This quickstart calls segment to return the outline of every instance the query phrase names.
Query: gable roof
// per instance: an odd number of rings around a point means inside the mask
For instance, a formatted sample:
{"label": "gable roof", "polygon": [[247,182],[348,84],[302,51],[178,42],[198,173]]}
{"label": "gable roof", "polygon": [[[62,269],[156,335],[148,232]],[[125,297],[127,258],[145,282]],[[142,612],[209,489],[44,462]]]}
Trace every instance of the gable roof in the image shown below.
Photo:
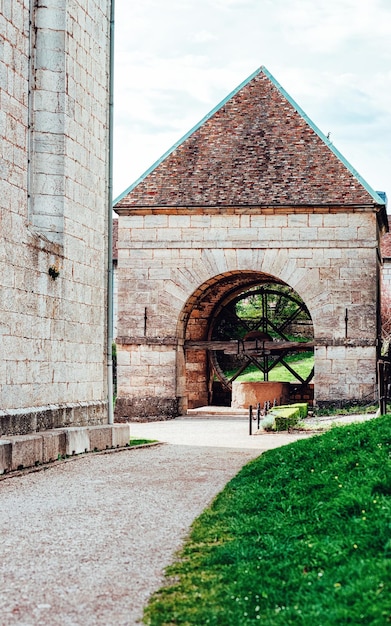
{"label": "gable roof", "polygon": [[312,205],[320,206],[337,205],[377,205],[384,207],[385,201],[368,185],[265,68],[261,67],[231,93],[114,201],[115,209],[157,207],[200,207],[289,206]]}

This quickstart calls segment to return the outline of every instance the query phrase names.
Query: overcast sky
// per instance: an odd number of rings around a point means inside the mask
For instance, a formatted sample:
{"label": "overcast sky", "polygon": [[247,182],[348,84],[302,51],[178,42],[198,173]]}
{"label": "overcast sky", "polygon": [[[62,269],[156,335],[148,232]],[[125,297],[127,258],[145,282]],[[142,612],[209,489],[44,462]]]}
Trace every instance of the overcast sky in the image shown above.
{"label": "overcast sky", "polygon": [[115,8],[114,197],[120,194],[214,107],[260,66],[264,65],[311,119],[331,140],[349,162],[375,190],[386,191],[391,205],[391,0],[138,0],[115,0]]}

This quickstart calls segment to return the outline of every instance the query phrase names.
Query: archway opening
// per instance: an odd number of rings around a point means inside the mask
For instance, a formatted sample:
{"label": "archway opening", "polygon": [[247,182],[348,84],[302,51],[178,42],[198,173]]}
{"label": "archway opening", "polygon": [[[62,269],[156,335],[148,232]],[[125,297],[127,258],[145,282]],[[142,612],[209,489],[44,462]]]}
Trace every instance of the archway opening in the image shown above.
{"label": "archway opening", "polygon": [[232,390],[237,388],[238,383],[260,383],[279,382],[284,383],[285,395],[294,401],[313,398],[313,388],[311,382],[314,372],[314,331],[310,313],[301,297],[287,284],[274,277],[262,274],[237,272],[210,284],[193,302],[194,306],[188,316],[185,345],[187,408],[194,408],[206,405],[232,406]]}

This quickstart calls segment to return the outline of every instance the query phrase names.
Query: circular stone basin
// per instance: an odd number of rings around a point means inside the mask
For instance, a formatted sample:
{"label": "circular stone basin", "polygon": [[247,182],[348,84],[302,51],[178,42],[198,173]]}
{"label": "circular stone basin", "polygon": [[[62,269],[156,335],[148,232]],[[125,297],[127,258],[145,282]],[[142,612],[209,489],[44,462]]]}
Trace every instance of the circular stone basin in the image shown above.
{"label": "circular stone basin", "polygon": [[262,408],[265,402],[270,402],[272,405],[275,401],[277,405],[286,404],[289,400],[289,383],[279,382],[247,382],[233,381],[232,386],[232,397],[231,408],[248,408],[250,405],[255,406],[260,403]]}

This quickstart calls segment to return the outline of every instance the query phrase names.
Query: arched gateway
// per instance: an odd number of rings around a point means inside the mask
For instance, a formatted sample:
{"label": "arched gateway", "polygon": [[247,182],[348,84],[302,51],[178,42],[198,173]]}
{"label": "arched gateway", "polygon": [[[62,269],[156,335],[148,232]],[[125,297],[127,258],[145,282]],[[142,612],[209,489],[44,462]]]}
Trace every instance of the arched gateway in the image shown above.
{"label": "arched gateway", "polygon": [[[362,400],[373,396],[375,388],[378,331],[379,237],[388,227],[384,199],[369,187],[264,68],[260,69],[240,86],[116,200],[115,209],[119,216],[118,253],[118,390],[117,418],[173,417],[190,408],[214,402],[229,402],[232,382],[249,366],[255,367],[266,381],[276,362],[293,371],[292,354],[314,351],[314,377],[299,374],[291,388],[293,394],[313,394],[318,405]],[[308,341],[305,349],[299,343]]]}

